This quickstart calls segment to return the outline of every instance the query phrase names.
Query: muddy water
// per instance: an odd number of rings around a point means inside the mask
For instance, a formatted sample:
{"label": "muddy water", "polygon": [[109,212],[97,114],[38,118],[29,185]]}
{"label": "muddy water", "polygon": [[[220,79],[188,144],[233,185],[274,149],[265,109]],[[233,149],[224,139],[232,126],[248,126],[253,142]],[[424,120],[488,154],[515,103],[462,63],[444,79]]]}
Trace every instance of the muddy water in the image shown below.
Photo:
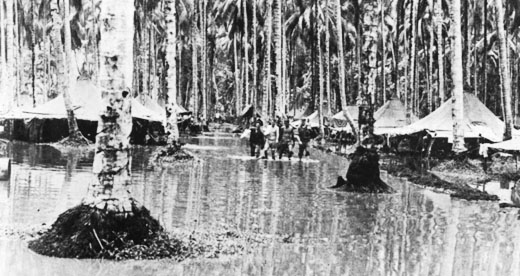
{"label": "muddy water", "polygon": [[[314,159],[301,162],[251,160],[247,155],[248,148],[237,139],[210,139],[190,140],[187,148],[201,156],[202,163],[190,163],[174,168],[153,167],[147,160],[151,149],[138,148],[133,151],[133,192],[170,231],[177,228],[198,229],[224,225],[234,225],[240,229],[274,235],[290,237],[291,243],[280,243],[273,239],[252,254],[218,259],[200,259],[177,263],[166,260],[117,262],[111,261],[59,259],[40,256],[28,250],[24,242],[6,238],[0,239],[0,275],[520,275],[520,224],[517,210],[499,210],[494,203],[471,203],[459,200],[451,200],[448,196],[417,188],[403,180],[383,176],[398,192],[392,195],[364,195],[332,192],[325,187],[333,184],[339,171],[344,171],[346,163],[336,157],[318,156],[315,152]],[[13,160],[13,174],[10,182],[0,182],[0,224],[22,229],[44,223],[52,223],[58,214],[78,203],[87,192],[89,181],[95,181],[91,173],[92,153],[61,153],[50,146],[10,145],[8,151]]]}

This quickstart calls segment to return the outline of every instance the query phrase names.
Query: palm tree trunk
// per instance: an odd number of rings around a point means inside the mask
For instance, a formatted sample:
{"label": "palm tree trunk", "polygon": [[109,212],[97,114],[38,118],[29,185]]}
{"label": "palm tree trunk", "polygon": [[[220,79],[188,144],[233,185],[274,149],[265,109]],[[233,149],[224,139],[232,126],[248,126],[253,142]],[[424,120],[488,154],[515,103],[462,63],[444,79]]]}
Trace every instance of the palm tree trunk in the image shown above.
{"label": "palm tree trunk", "polygon": [[364,8],[364,18],[363,22],[368,25],[364,43],[368,47],[362,50],[368,54],[368,68],[369,66],[367,92],[370,96],[370,105],[376,104],[376,89],[377,67],[377,41],[376,39],[378,35],[377,26],[377,16],[376,6],[372,3],[365,3]]}
{"label": "palm tree trunk", "polygon": [[411,16],[412,22],[411,46],[410,53],[410,79],[411,83],[410,88],[411,89],[409,105],[410,105],[406,115],[407,119],[407,123],[411,123],[410,118],[412,111],[415,105],[414,96],[416,92],[415,88],[416,80],[415,76],[416,70],[416,56],[417,50],[416,52],[417,32],[417,14],[418,10],[419,0],[412,0],[412,12]]}
{"label": "palm tree trunk", "polygon": [[258,73],[257,64],[258,57],[257,52],[257,27],[258,23],[257,16],[257,5],[256,0],[252,0],[253,10],[253,36],[252,40],[253,46],[253,83],[252,104],[255,111],[256,113],[257,103],[256,105],[257,99],[257,91],[258,93],[257,84],[257,77]]}
{"label": "palm tree trunk", "polygon": [[433,100],[434,88],[433,67],[434,35],[434,11],[433,0],[429,0],[428,4],[430,21],[429,32],[429,36],[428,59],[428,81],[429,85],[428,94],[428,111],[430,114],[433,110]]}
{"label": "palm tree trunk", "polygon": [[324,97],[323,98],[324,90],[324,76],[323,55],[321,39],[321,27],[318,27],[317,34],[318,62],[319,80],[318,84],[319,90],[318,88],[319,94],[319,105],[318,109],[319,121],[320,132],[323,138],[324,131],[323,122],[323,109],[324,103],[323,105]]}
{"label": "palm tree trunk", "polygon": [[130,86],[132,82],[133,46],[134,30],[133,26],[134,0],[125,0],[123,1],[102,1],[101,6],[100,22],[105,22],[106,28],[101,28],[101,38],[99,48],[104,64],[100,73],[100,83],[103,90],[103,103],[105,108],[99,119],[93,170],[98,176],[99,184],[93,184],[89,189],[92,205],[98,208],[111,210],[110,205],[118,206],[112,211],[119,212],[131,211],[130,201],[131,196],[129,187],[131,183],[130,174],[130,135],[132,128],[131,103],[131,93],[125,88]]}
{"label": "palm tree trunk", "polygon": [[284,94],[283,88],[282,61],[282,25],[281,4],[281,0],[274,0],[273,3],[274,7],[273,14],[274,22],[273,20],[274,30],[274,35],[276,66],[276,76],[277,74],[276,83],[276,100],[275,104],[276,108],[276,114],[283,117],[284,113],[282,109],[282,105]]}
{"label": "palm tree trunk", "polygon": [[201,57],[201,74],[202,110],[202,115],[205,121],[207,118],[207,77],[207,65],[208,61],[207,56],[207,35],[206,16],[207,0],[201,0],[201,9],[200,13],[201,17],[200,23],[201,27],[201,37],[202,35],[201,42],[202,42],[201,49],[202,53]]}
{"label": "palm tree trunk", "polygon": [[438,87],[439,101],[438,105],[442,104],[445,100],[444,79],[444,50],[442,29],[443,29],[442,1],[443,0],[435,0],[435,20],[436,22],[435,27],[436,29],[437,47],[438,75]]}
{"label": "palm tree trunk", "polygon": [[354,136],[356,137],[358,136],[358,132],[353,120],[347,110],[347,104],[345,86],[345,60],[343,42],[342,20],[341,11],[341,0],[335,0],[336,8],[335,6],[336,16],[336,23],[338,42],[338,51],[339,67],[338,71],[339,75],[339,89],[343,113],[349,124],[352,130]]}
{"label": "palm tree trunk", "polygon": [[487,56],[488,41],[487,37],[488,35],[487,20],[488,4],[488,0],[484,0],[483,18],[484,38],[484,47],[482,63],[483,80],[483,84],[482,84],[484,92],[484,104],[487,104],[487,77],[488,75],[486,70],[487,70]]}
{"label": "palm tree trunk", "polygon": [[244,36],[243,40],[244,56],[244,60],[245,64],[244,69],[244,83],[246,100],[246,104],[250,104],[251,100],[250,98],[249,87],[249,37],[248,30],[249,26],[248,22],[247,1],[248,0],[243,0],[243,5],[242,3],[243,8],[244,20]]}
{"label": "palm tree trunk", "polygon": [[506,37],[506,33],[504,29],[504,13],[502,0],[495,0],[497,16],[496,15],[497,24],[497,28],[500,50],[499,49],[500,59],[500,63],[501,79],[502,89],[504,93],[504,111],[505,115],[504,119],[506,127],[505,126],[504,140],[508,140],[512,138],[512,133],[513,125],[511,103],[511,77],[510,72],[508,55],[507,51],[508,45]]}
{"label": "palm tree trunk", "polygon": [[[63,27],[64,27],[64,50],[64,62],[62,65],[64,68],[64,75],[60,77],[63,78],[62,84],[62,88],[65,105],[67,112],[67,116],[69,131],[69,139],[73,140],[77,140],[84,139],[78,127],[74,112],[70,95],[71,73],[70,74],[71,53],[72,49],[71,42],[71,37],[69,15],[69,8],[70,10],[69,0],[63,0],[62,5],[64,17]],[[59,33],[61,29],[57,29],[57,33]],[[59,38],[61,43],[61,35]],[[55,27],[59,27],[56,24]]]}
{"label": "palm tree trunk", "polygon": [[198,105],[198,96],[199,92],[198,79],[198,62],[199,64],[198,55],[198,37],[197,20],[193,19],[192,22],[192,33],[191,31],[192,48],[192,97],[193,115],[195,119],[197,119],[199,110]]}
{"label": "palm tree trunk", "polygon": [[331,84],[330,79],[331,81],[330,58],[330,41],[329,18],[329,0],[325,0],[325,9],[324,7],[325,15],[325,51],[326,73],[326,78],[325,83],[326,83],[327,105],[329,114],[327,114],[328,116],[333,115],[329,113],[332,112],[331,105]]}
{"label": "palm tree trunk", "polygon": [[264,56],[265,58],[264,73],[263,96],[263,103],[262,108],[263,110],[262,117],[267,118],[269,115],[268,106],[269,96],[271,89],[271,47],[272,25],[272,0],[267,0],[266,20],[265,24],[266,32],[267,32],[265,40],[266,46],[266,52]]}
{"label": "palm tree trunk", "polygon": [[[0,53],[0,83],[1,87],[5,87],[7,80],[6,51],[2,50]],[[3,5],[1,5],[0,8],[0,49],[6,49],[5,27],[4,23],[5,17]],[[0,93],[0,107],[2,108],[2,112],[8,108],[4,105],[8,102],[7,90],[2,90]]]}
{"label": "palm tree trunk", "polygon": [[464,138],[463,119],[464,114],[463,93],[463,76],[462,51],[461,17],[460,8],[460,0],[452,0],[451,13],[452,30],[450,34],[452,43],[452,52],[451,72],[453,84],[452,101],[453,113],[453,145],[452,150],[455,152],[461,152],[466,150],[464,143]]}
{"label": "palm tree trunk", "polygon": [[385,23],[385,12],[384,1],[380,0],[380,25],[381,29],[382,51],[382,60],[381,73],[382,89],[383,103],[386,103],[387,99],[386,86],[386,44]]}
{"label": "palm tree trunk", "polygon": [[234,62],[234,72],[235,84],[236,104],[236,114],[237,118],[240,114],[241,108],[241,89],[240,76],[240,72],[238,64],[239,62],[237,44],[238,36],[236,33],[233,38],[233,42]]}
{"label": "palm tree trunk", "polygon": [[167,75],[168,79],[166,83],[167,87],[166,108],[165,112],[166,116],[165,133],[169,133],[168,138],[168,144],[171,145],[176,143],[179,138],[179,134],[177,122],[177,114],[176,110],[177,106],[177,73],[176,75],[177,67],[176,61],[177,49],[177,16],[175,0],[165,0],[166,30],[167,30],[166,39],[166,60],[168,63]]}
{"label": "palm tree trunk", "polygon": [[14,0],[6,0],[6,10],[5,14],[6,16],[5,20],[7,21],[5,25],[6,27],[6,48],[7,53],[6,57],[7,73],[6,72],[7,77],[6,82],[3,87],[7,93],[8,109],[10,110],[13,108],[15,91],[14,82],[14,72],[15,64],[14,55],[15,51],[14,46],[15,46],[14,39],[14,28],[13,23],[14,15],[13,10]]}

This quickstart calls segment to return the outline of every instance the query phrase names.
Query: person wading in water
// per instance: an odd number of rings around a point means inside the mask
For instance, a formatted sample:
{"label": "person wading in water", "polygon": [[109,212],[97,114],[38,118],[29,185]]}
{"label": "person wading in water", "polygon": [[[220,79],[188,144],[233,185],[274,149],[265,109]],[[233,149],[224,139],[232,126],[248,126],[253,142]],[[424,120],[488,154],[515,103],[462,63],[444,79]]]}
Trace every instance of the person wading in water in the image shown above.
{"label": "person wading in water", "polygon": [[309,156],[310,155],[308,149],[308,144],[311,139],[311,131],[306,124],[306,120],[302,118],[301,125],[296,134],[296,141],[298,142],[299,146],[298,157],[300,162],[305,152],[305,156]]}
{"label": "person wading in water", "polygon": [[263,133],[261,129],[261,123],[257,121],[256,122],[255,128],[251,128],[250,139],[250,154],[252,157],[255,156],[258,158],[260,155],[260,153],[263,148],[265,144],[265,138]]}
{"label": "person wading in water", "polygon": [[274,159],[275,161],[275,153],[277,149],[280,133],[279,127],[277,125],[275,120],[273,120],[269,122],[270,126],[268,126],[268,128],[266,132],[267,136],[266,142],[264,150],[264,159],[267,159],[269,149],[270,149],[273,161]]}
{"label": "person wading in water", "polygon": [[290,160],[293,154],[292,150],[294,146],[294,130],[291,125],[290,127],[289,120],[287,119],[285,120],[285,124],[280,130],[280,138],[279,155],[279,159],[281,159],[284,153],[287,153],[288,157],[289,161]]}

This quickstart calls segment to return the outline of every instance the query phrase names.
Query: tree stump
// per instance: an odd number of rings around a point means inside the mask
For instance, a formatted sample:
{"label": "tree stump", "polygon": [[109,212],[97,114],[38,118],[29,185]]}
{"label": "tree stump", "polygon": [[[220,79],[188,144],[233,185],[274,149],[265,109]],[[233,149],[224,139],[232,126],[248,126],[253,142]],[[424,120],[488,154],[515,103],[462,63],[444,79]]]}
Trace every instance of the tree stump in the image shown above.
{"label": "tree stump", "polygon": [[391,193],[395,190],[380,179],[379,160],[379,154],[374,150],[362,147],[358,147],[352,155],[352,160],[349,166],[346,176],[346,180],[340,176],[338,177],[336,185],[331,187],[332,188],[348,192],[367,193]]}

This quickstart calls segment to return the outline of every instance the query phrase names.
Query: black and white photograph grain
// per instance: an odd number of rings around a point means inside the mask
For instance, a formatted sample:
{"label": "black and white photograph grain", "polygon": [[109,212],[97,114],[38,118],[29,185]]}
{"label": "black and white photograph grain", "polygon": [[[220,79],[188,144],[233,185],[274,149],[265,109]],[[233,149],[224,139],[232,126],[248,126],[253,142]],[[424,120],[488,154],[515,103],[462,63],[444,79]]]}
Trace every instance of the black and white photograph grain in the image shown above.
{"label": "black and white photograph grain", "polygon": [[0,276],[460,276],[520,276],[520,0],[0,0]]}

